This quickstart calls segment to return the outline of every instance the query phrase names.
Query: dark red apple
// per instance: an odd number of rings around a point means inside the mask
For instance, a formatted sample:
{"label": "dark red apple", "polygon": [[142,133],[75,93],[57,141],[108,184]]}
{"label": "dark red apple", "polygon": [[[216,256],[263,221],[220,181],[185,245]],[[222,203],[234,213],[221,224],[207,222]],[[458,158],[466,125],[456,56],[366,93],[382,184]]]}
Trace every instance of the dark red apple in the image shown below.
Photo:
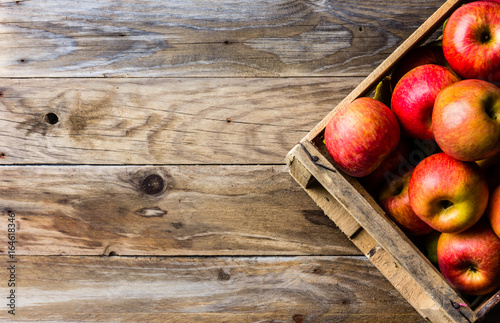
{"label": "dark red apple", "polygon": [[444,29],[442,42],[444,55],[452,69],[463,78],[468,79],[476,78],[494,82],[500,81],[500,4],[492,1],[476,1],[464,5],[455,10],[448,20]]}
{"label": "dark red apple", "polygon": [[360,177],[368,175],[376,169],[398,145],[400,137],[400,129],[396,118],[390,109],[382,103],[374,99],[367,97],[361,97],[344,106],[337,109],[325,129],[325,143],[329,154],[340,169],[351,176]]}
{"label": "dark red apple", "polygon": [[401,164],[408,161],[410,152],[408,144],[405,140],[401,139],[399,143],[395,150],[382,162],[380,166],[376,168],[373,172],[366,176],[359,178],[360,183],[364,186],[367,191],[371,193],[375,192],[379,193],[379,189],[384,183],[388,183],[391,179],[399,175],[403,175],[405,173],[399,174],[398,168]]}
{"label": "dark red apple", "polygon": [[415,236],[428,234],[434,230],[417,216],[413,211],[410,205],[408,194],[408,186],[412,172],[411,170],[405,174],[394,178],[382,187],[381,192],[378,199],[381,206],[387,214],[406,234]]}
{"label": "dark red apple", "polygon": [[425,222],[438,231],[449,233],[464,231],[476,223],[484,213],[488,203],[489,190],[486,179],[479,166],[473,162],[464,162],[456,160],[444,153],[438,153],[428,157],[418,164],[412,174],[409,185],[409,194],[410,204],[414,212]]}
{"label": "dark red apple", "polygon": [[391,102],[391,108],[396,116],[402,128],[409,136],[423,140],[433,140],[434,136],[432,130],[432,113],[435,100],[441,90],[450,85],[460,80],[450,69],[442,66],[431,64],[419,66],[411,70],[403,76],[397,84],[393,92]]}
{"label": "dark red apple", "polygon": [[437,247],[437,257],[440,270],[444,277],[452,287],[463,293],[471,295],[484,295],[496,290],[500,287],[500,240],[490,226],[488,221],[481,220],[476,225],[465,231],[458,233],[444,233],[440,235]]}

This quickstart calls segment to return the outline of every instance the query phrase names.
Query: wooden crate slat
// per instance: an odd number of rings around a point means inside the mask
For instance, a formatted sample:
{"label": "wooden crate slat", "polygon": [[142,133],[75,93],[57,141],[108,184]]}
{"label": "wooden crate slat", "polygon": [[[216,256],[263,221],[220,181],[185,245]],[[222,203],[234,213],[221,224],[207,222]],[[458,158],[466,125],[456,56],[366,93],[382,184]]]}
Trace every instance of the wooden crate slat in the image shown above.
{"label": "wooden crate slat", "polygon": [[475,308],[476,315],[481,319],[485,318],[488,313],[495,307],[500,303],[500,291],[498,291],[481,304],[480,305],[476,310]]}
{"label": "wooden crate slat", "polygon": [[[385,251],[394,259],[397,265],[403,267],[411,278],[431,297],[435,304],[434,309],[442,308],[448,317],[442,322],[464,322],[477,320],[474,312],[468,307],[461,308],[459,313],[453,306],[454,303],[463,303],[462,298],[446,283],[441,275],[419,251],[394,223],[387,218],[381,209],[368,194],[362,194],[358,191],[364,191],[358,183],[359,187],[355,188],[356,181],[337,171],[333,172],[317,165],[311,160],[311,156],[316,156],[319,160],[316,162],[329,168],[334,167],[312,144],[304,140],[289,153],[295,159],[299,159],[304,166],[316,179],[346,210],[378,244]],[[378,250],[374,249],[373,254]]]}
{"label": "wooden crate slat", "polygon": [[[404,269],[397,265],[397,262],[383,249],[379,245],[343,207],[334,199],[329,192],[314,179],[315,184],[304,188],[309,195],[335,223],[351,240],[370,260],[392,284],[423,317],[435,322],[453,322],[447,319],[447,315],[441,307],[437,306],[435,302]],[[292,155],[288,155],[287,163],[290,167],[291,175],[300,183],[301,178],[303,178],[297,168],[303,172],[307,171],[297,158]]]}
{"label": "wooden crate slat", "polygon": [[340,204],[336,202],[335,198],[322,186],[301,162],[301,161],[292,154],[288,154],[287,157],[286,162],[290,169],[290,173],[292,176],[303,188],[316,203],[325,213],[342,231],[348,238],[352,239],[359,231],[362,228],[358,222],[350,216]]}

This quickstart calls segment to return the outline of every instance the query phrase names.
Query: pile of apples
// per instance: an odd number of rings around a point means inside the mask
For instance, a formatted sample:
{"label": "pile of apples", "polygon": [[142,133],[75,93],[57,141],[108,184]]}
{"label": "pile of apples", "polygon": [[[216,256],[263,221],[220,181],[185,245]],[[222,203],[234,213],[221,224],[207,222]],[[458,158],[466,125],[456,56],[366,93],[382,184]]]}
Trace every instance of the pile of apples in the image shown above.
{"label": "pile of apples", "polygon": [[434,262],[450,285],[465,295],[484,295],[500,289],[500,87],[500,0],[480,0],[465,4],[454,11],[444,25],[442,39],[439,44],[429,43],[413,49],[398,62],[389,76],[377,88],[382,91],[385,81],[386,96],[362,97],[337,110],[325,129],[324,140],[327,149],[335,164],[347,174],[356,177],[377,200],[388,216],[411,238],[418,237],[425,242],[427,257]]}

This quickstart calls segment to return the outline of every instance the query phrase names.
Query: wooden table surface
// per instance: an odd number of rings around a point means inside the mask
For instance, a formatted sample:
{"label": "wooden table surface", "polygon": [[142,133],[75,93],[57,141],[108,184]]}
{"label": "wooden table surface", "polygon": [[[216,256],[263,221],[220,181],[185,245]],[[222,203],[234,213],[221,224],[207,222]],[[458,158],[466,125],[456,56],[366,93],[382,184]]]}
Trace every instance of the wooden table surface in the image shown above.
{"label": "wooden table surface", "polygon": [[[393,1],[357,0],[122,0],[79,1],[65,0],[0,0],[0,255],[2,266],[0,273],[0,321],[109,322],[420,322],[424,320],[312,201],[289,174],[284,162],[285,154],[344,97],[445,1],[407,0]],[[489,318],[498,322],[500,314]]]}

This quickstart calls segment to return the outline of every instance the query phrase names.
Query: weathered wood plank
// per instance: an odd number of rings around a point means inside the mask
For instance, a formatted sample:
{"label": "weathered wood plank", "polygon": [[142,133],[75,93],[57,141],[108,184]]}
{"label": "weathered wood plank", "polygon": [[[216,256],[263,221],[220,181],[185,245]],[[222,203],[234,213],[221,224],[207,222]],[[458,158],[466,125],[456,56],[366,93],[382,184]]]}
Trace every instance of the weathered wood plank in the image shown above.
{"label": "weathered wood plank", "polygon": [[147,77],[170,76],[272,76],[367,75],[442,4],[443,0],[422,1],[412,0],[391,1],[363,0],[352,1],[292,0],[269,1],[265,0],[224,0],[220,1],[202,0],[130,0],[117,2],[109,0],[98,1],[26,1],[0,0],[0,24],[0,77],[87,77],[120,76]]}
{"label": "weathered wood plank", "polygon": [[[199,258],[141,257],[137,258],[117,257],[54,257],[18,256],[16,277],[16,321],[27,322],[42,319],[54,322],[87,321],[126,322],[355,322],[424,322],[411,306],[406,302],[390,284],[364,257],[207,257]],[[0,305],[0,317],[8,318],[6,305],[4,301]],[[1,270],[0,281],[6,281],[7,270]],[[7,295],[7,287],[1,286],[0,290],[2,297]],[[0,261],[6,260],[4,255]]]}
{"label": "weathered wood plank", "polygon": [[0,154],[0,164],[225,164],[253,164],[282,163],[287,152],[359,82],[361,78],[299,78],[265,79],[228,78],[174,79],[7,79],[0,81]]}
{"label": "weathered wood plank", "polygon": [[[18,226],[17,253],[27,255],[97,255],[115,253],[122,255],[340,255],[359,255],[360,253],[292,179],[284,166],[153,166],[147,167],[133,166],[0,166],[0,227],[7,228],[8,212],[14,212]],[[7,254],[7,235],[0,235],[0,252]]]}

